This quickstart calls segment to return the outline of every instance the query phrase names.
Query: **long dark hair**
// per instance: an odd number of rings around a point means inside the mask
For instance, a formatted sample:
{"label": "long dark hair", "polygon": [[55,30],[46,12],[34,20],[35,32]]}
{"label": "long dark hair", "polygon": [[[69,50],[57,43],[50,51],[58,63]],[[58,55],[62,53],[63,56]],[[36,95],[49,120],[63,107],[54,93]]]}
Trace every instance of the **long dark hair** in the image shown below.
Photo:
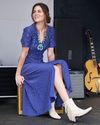
{"label": "long dark hair", "polygon": [[49,9],[47,5],[43,3],[36,3],[32,8],[31,16],[34,22],[33,16],[32,16],[34,12],[34,8],[37,6],[40,6],[42,9],[46,17],[46,22],[49,23],[50,23],[51,19],[50,15],[49,14]]}

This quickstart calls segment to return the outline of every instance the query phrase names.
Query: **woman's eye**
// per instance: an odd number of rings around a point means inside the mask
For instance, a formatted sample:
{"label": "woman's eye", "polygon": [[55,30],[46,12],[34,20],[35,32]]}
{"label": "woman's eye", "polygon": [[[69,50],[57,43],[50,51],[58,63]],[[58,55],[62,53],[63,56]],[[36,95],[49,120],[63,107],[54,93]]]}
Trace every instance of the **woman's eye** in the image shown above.
{"label": "woman's eye", "polygon": [[33,13],[37,12],[35,11],[34,9]]}
{"label": "woman's eye", "polygon": [[41,13],[41,10],[38,10],[38,13]]}
{"label": "woman's eye", "polygon": [[33,13],[41,13],[43,11],[40,10],[36,10],[38,11],[34,10]]}

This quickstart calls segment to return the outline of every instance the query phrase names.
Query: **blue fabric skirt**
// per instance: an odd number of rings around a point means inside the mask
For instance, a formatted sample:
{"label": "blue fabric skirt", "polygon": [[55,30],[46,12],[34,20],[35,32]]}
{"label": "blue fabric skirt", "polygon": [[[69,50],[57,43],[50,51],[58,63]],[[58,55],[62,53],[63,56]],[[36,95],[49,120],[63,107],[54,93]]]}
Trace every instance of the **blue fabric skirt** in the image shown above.
{"label": "blue fabric skirt", "polygon": [[63,60],[56,60],[47,63],[43,62],[36,62],[24,64],[23,68],[22,69],[22,74],[24,77],[25,78],[23,88],[23,97],[22,107],[23,115],[32,116],[38,116],[45,113],[46,112],[48,112],[51,107],[51,103],[54,99],[56,102],[56,107],[60,107],[62,106],[62,102],[59,96],[60,95],[55,95],[54,83],[55,75],[54,65],[59,64],[61,65],[62,69],[62,73],[65,86],[68,92],[68,94],[72,91],[70,78],[69,73],[69,71],[67,63]]}

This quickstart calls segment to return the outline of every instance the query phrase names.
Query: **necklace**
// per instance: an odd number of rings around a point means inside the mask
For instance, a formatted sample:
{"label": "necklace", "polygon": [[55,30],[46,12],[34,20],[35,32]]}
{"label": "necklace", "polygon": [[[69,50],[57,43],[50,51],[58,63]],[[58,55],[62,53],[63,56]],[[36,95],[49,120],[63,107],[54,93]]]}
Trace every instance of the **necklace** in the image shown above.
{"label": "necklace", "polygon": [[44,36],[43,40],[40,40],[39,33],[38,34],[38,43],[37,50],[38,50],[42,51],[44,47],[43,44],[45,40],[46,36],[46,27],[44,31]]}
{"label": "necklace", "polygon": [[39,43],[37,47],[37,51],[38,50],[42,51],[43,49],[43,43]]}

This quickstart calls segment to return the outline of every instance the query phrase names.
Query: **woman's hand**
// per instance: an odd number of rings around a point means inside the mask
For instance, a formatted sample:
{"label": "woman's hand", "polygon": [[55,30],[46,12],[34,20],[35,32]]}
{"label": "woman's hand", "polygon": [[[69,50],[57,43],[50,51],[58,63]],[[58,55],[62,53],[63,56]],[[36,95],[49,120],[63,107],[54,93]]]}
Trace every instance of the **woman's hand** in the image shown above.
{"label": "woman's hand", "polygon": [[21,88],[24,81],[24,77],[20,75],[16,75],[15,79],[16,83],[17,86]]}

